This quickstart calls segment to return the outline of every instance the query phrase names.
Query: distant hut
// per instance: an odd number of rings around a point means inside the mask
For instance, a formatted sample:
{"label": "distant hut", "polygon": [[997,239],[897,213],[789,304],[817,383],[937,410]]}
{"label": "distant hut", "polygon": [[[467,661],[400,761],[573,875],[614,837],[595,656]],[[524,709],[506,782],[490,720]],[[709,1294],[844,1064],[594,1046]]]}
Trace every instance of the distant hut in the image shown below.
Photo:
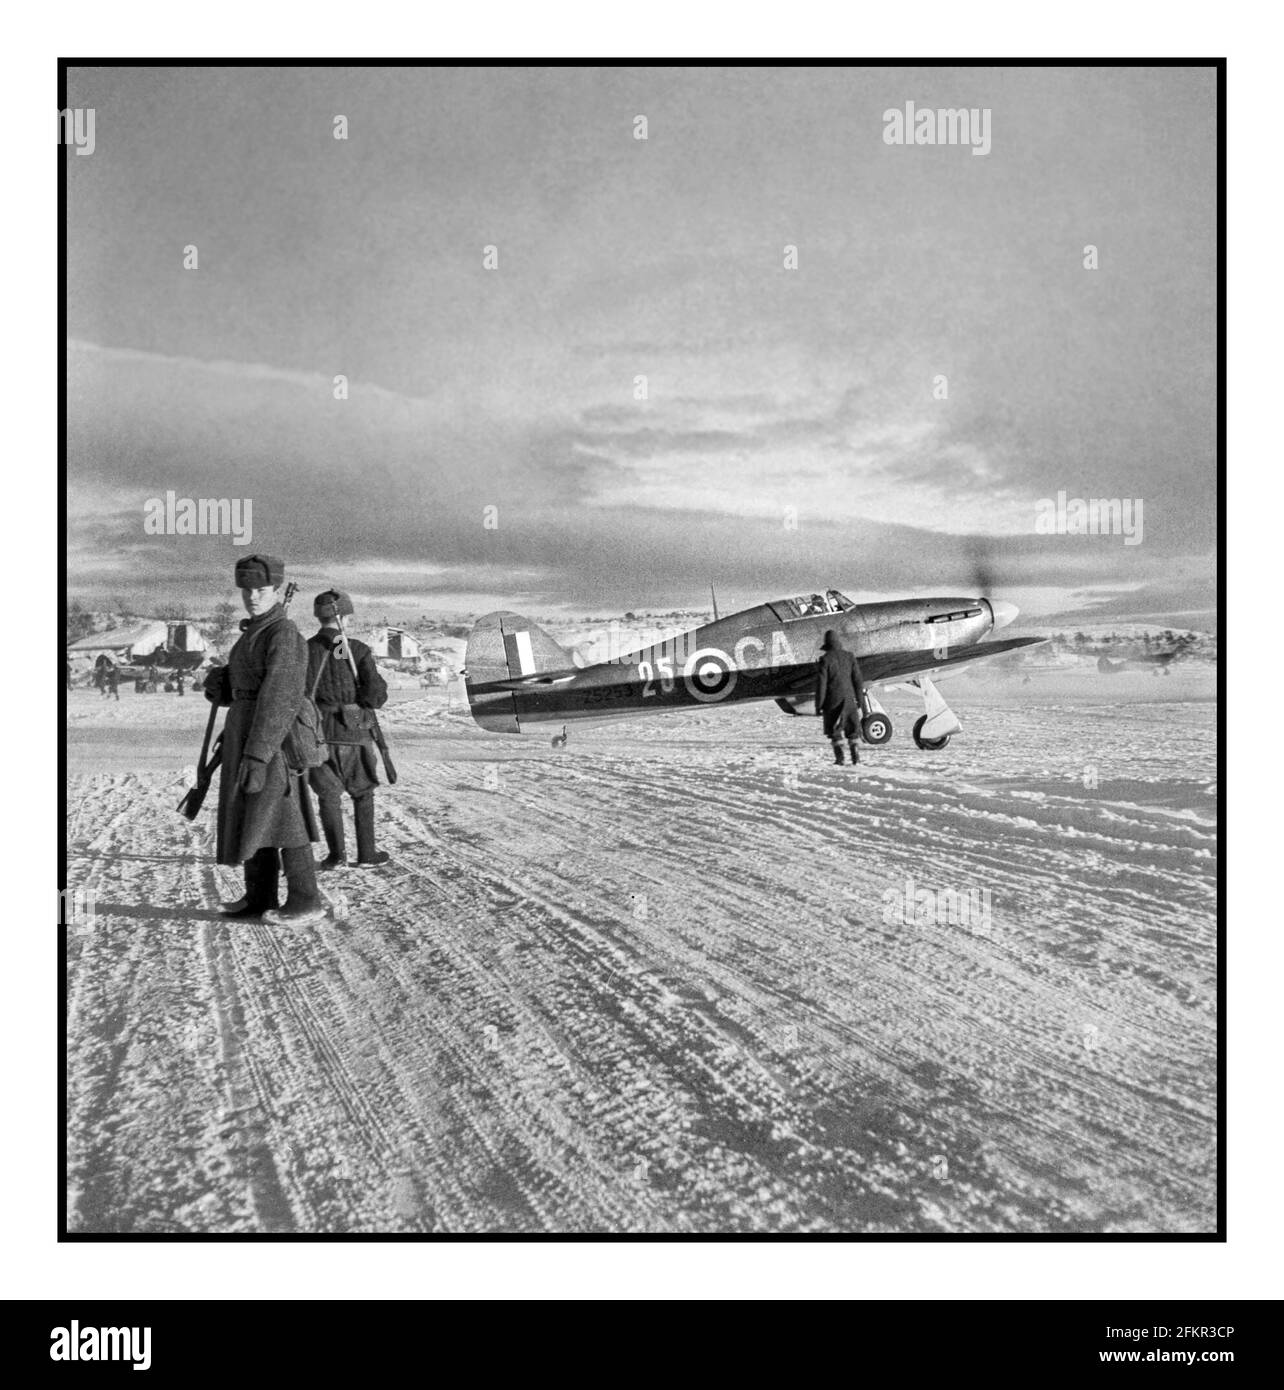
{"label": "distant hut", "polygon": [[165,643],[168,632],[168,624],[160,619],[121,627],[87,635],[69,644],[66,649],[67,659],[75,666],[94,666],[100,657],[105,656],[115,665],[131,664],[140,657],[149,655]]}
{"label": "distant hut", "polygon": [[192,669],[202,664],[209,651],[208,644],[195,624],[184,620],[162,620],[158,619],[88,635],[66,646],[67,658],[75,667],[95,665],[99,658],[105,656],[115,665],[158,666]]}
{"label": "distant hut", "polygon": [[387,625],[374,628],[367,641],[376,659],[416,669],[422,664],[419,643],[411,633],[402,628]]}
{"label": "distant hut", "polygon": [[165,645],[169,652],[193,655],[198,653],[204,656],[210,649],[209,644],[195,623],[186,620],[168,621]]}

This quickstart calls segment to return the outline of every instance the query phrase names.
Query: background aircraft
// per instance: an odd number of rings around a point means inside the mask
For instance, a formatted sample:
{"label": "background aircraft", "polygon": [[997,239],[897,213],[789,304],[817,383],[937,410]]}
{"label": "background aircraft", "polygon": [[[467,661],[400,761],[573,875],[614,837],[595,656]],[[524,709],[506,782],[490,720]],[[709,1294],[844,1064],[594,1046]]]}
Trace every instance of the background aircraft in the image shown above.
{"label": "background aircraft", "polygon": [[1097,668],[1101,674],[1110,675],[1117,674],[1126,670],[1137,670],[1150,669],[1154,675],[1169,675],[1169,665],[1183,654],[1176,649],[1158,653],[1135,652],[1115,661],[1103,654],[1098,657]]}
{"label": "background aircraft", "polygon": [[[883,744],[892,736],[892,720],[870,691],[875,686],[911,685],[924,696],[924,715],[914,724],[913,737],[920,748],[939,749],[962,727],[931,681],[933,674],[1044,641],[1037,636],[985,641],[994,630],[1012,622],[1018,611],[1013,604],[982,598],[925,598],[857,605],[835,589],[761,604],[637,650],[585,668],[541,628],[519,614],[500,610],[480,618],[469,636],[465,659],[466,690],[473,718],[484,730],[520,734],[541,723],[610,718],[771,698],[788,714],[798,714],[814,700],[817,662],[824,633],[832,627],[859,660],[870,707],[861,727],[866,742]],[[566,744],[565,727],[553,746]]]}

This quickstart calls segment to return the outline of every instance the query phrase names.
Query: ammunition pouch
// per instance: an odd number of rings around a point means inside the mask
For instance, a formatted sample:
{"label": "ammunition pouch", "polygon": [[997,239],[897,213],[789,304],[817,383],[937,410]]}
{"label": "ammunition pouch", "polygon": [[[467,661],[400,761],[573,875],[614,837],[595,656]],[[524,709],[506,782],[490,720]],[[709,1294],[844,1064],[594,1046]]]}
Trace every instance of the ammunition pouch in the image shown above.
{"label": "ammunition pouch", "polygon": [[293,772],[305,772],[325,764],[328,757],[328,747],[321,713],[315,701],[315,697],[321,674],[319,670],[310,691],[304,695],[294,722],[282,743],[282,754],[287,767]]}
{"label": "ammunition pouch", "polygon": [[325,711],[333,721],[327,736],[329,743],[336,745],[357,746],[371,746],[374,742],[375,712],[355,704],[345,704],[336,706],[328,706]]}

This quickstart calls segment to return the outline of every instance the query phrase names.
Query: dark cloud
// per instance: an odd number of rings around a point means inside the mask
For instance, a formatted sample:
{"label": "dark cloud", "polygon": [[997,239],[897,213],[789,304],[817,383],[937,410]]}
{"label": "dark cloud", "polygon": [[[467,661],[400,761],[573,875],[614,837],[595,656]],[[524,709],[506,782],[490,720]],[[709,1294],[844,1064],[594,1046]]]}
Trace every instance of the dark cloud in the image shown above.
{"label": "dark cloud", "polygon": [[[86,596],[131,578],[158,588],[221,589],[234,557],[226,539],[144,536],[142,502],[159,494],[253,498],[255,543],[365,591],[619,606],[686,601],[710,581],[757,596],[831,582],[876,592],[963,585],[976,573],[974,536],[1032,528],[1036,501],[1057,495],[1144,498],[1146,543],[1027,534],[991,543],[1005,583],[1049,590],[1146,585],[1167,602],[1191,566],[1210,584],[1215,525],[1213,94],[1200,73],[890,70],[253,70],[72,70],[68,101],[98,108],[96,157],[69,164],[69,325],[69,435],[71,585]],[[937,92],[944,104],[994,107],[994,150],[983,159],[883,145],[881,111]],[[1181,126],[1182,141],[1151,138],[1132,113],[1159,108]],[[201,245],[200,272],[183,273],[178,253],[189,240]],[[330,139],[333,112],[350,117],[351,141]],[[1101,271],[1082,269],[1084,241],[1100,245]],[[649,140],[632,140],[634,113],[648,114]],[[482,269],[484,244],[499,246],[500,270]],[[799,530],[781,525],[783,504],[799,507]],[[630,399],[637,374],[648,376],[648,401]],[[782,268],[784,245],[799,247],[798,271]]]}

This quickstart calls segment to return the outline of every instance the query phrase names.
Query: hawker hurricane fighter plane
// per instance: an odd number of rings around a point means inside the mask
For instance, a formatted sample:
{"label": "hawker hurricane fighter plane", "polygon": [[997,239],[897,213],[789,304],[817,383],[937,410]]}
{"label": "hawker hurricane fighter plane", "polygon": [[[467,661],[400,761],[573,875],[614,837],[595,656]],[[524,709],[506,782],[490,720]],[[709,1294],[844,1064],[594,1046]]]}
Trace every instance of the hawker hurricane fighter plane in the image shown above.
{"label": "hawker hurricane fighter plane", "polygon": [[1170,664],[1185,654],[1181,648],[1176,647],[1162,652],[1148,652],[1139,649],[1127,653],[1122,659],[1114,660],[1104,654],[1098,656],[1097,669],[1102,675],[1113,675],[1124,671],[1151,670],[1153,675],[1170,675]]}
{"label": "hawker hurricane fighter plane", "polygon": [[833,590],[762,604],[588,667],[530,620],[503,610],[481,617],[468,637],[465,661],[466,690],[473,718],[484,730],[523,734],[539,724],[563,724],[554,746],[565,745],[567,722],[714,706],[749,700],[773,699],[786,713],[797,714],[814,699],[821,639],[830,628],[857,657],[868,693],[862,735],[869,744],[885,744],[892,735],[892,721],[872,693],[873,687],[913,687],[923,696],[924,712],[912,729],[919,748],[941,749],[962,726],[933,684],[932,676],[1046,640],[1035,637],[986,640],[994,630],[1011,623],[1019,611],[1012,604],[984,598],[928,598],[857,604]]}

